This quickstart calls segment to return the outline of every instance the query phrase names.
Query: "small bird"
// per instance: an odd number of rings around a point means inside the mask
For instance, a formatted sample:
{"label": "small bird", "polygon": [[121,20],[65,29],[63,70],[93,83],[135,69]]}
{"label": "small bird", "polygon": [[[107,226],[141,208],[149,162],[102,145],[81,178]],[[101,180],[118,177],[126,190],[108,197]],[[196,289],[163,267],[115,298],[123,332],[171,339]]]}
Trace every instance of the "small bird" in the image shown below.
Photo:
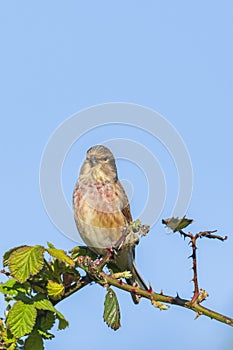
{"label": "small bird", "polygon": [[[123,228],[132,222],[132,218],[128,199],[124,189],[118,178],[115,159],[111,151],[106,147],[102,145],[97,145],[92,147],[87,151],[86,158],[81,168],[78,180],[74,189],[73,196],[73,204],[75,221],[79,232],[83,240],[88,247],[97,254],[103,256],[107,254],[107,248],[115,247],[117,243],[123,238]],[[123,246],[113,257],[113,263],[119,271],[130,271],[132,276],[126,281],[131,285],[138,285],[141,289],[149,290],[141,277],[135,266],[135,246],[129,245]],[[132,297],[135,304],[139,302],[138,296],[132,292]]]}

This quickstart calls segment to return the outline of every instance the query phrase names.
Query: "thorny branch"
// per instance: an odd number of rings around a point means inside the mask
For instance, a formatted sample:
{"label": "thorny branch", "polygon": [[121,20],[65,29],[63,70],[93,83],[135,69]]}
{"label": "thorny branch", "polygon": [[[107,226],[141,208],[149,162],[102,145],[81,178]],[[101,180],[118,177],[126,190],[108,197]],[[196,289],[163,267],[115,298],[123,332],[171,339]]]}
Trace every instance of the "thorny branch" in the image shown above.
{"label": "thorny branch", "polygon": [[[123,281],[129,277],[129,271],[114,273],[109,272],[106,267],[110,268],[112,255],[117,254],[117,250],[122,249],[126,246],[133,246],[138,243],[138,235],[144,235],[148,232],[149,227],[141,224],[138,220],[125,229],[123,237],[124,239],[118,242],[119,246],[110,248],[106,256],[99,258],[86,247],[75,247],[70,252],[70,257],[75,264],[69,267],[69,271],[64,273],[62,281],[64,288],[64,293],[59,299],[55,300],[49,297],[49,299],[54,305],[82,289],[84,287],[94,282],[103,287],[113,286],[124,291],[136,294],[151,301],[154,306],[164,311],[169,307],[165,304],[177,305],[192,310],[196,313],[196,318],[202,315],[206,316],[228,325],[233,326],[233,319],[206,308],[201,305],[209,294],[198,286],[197,259],[197,240],[200,238],[216,239],[222,241],[226,240],[227,236],[223,237],[216,234],[216,231],[205,231],[194,234],[184,232],[184,228],[188,226],[193,220],[185,218],[181,219],[173,218],[161,221],[174,232],[179,232],[184,239],[188,238],[191,246],[192,252],[191,256],[193,264],[193,273],[194,293],[191,300],[182,299],[179,295],[173,296],[164,295],[163,292],[158,293],[154,292],[151,286],[148,291],[135,286],[129,285]],[[1,270],[0,273],[8,277],[12,274],[5,270]],[[83,277],[77,272],[80,267],[85,273]],[[49,266],[46,265],[49,271]]]}
{"label": "thorny branch", "polygon": [[[164,303],[168,304],[175,305],[186,308],[192,310],[196,313],[196,318],[200,316],[200,315],[204,315],[210,318],[226,324],[233,327],[233,319],[231,318],[204,307],[200,303],[209,295],[201,289],[200,289],[198,297],[195,301],[191,300],[182,299],[178,294],[174,297],[162,294],[164,292],[158,293],[154,292],[151,288],[147,291],[140,288],[136,286],[132,286],[128,284],[123,282],[121,278],[120,279],[111,274],[108,274],[102,271],[98,273],[93,266],[93,261],[92,261],[86,257],[79,257],[77,260],[77,264],[86,271],[89,277],[89,281],[87,278],[85,286],[93,281],[104,287],[113,286],[124,291],[136,294],[151,301],[152,304],[162,310],[166,310]],[[82,264],[85,260],[85,265]]]}
{"label": "thorny branch", "polygon": [[[170,219],[163,220],[163,223],[175,232],[179,232],[184,238],[188,238],[190,241],[192,252],[191,256],[193,263],[193,273],[194,293],[191,300],[181,299],[177,293],[176,297],[164,295],[163,292],[157,293],[153,291],[152,287],[147,291],[139,288],[138,286],[131,286],[121,280],[125,277],[124,273],[120,274],[109,274],[103,271],[104,266],[111,260],[111,251],[98,265],[98,261],[94,261],[87,257],[79,256],[76,260],[77,265],[86,271],[88,278],[83,286],[93,281],[105,287],[111,285],[128,292],[135,293],[140,296],[151,300],[152,304],[162,310],[168,308],[163,303],[176,305],[187,308],[196,312],[196,318],[202,315],[215,319],[228,325],[233,326],[233,319],[206,308],[200,305],[209,294],[198,286],[197,261],[197,240],[202,237],[223,241],[227,240],[227,236],[223,237],[214,233],[217,231],[205,231],[195,234],[189,233],[191,232],[186,233],[182,230],[194,220],[185,219],[187,218],[179,219],[172,218]],[[137,231],[129,229],[128,236],[133,232],[133,235]],[[125,241],[120,243],[120,250]],[[127,237],[129,242],[133,236]],[[134,240],[132,238],[132,244],[135,244]]]}
{"label": "thorny branch", "polygon": [[[219,235],[214,235],[213,233],[217,232],[217,230],[211,231],[206,231],[200,232],[194,235],[190,232],[186,233],[181,229],[177,230],[184,238],[188,238],[190,239],[190,243],[192,250],[192,254],[188,257],[193,259],[193,268],[192,266],[193,271],[193,278],[192,280],[194,284],[194,293],[191,302],[195,302],[199,298],[200,294],[198,283],[197,266],[197,253],[196,255],[197,247],[197,239],[205,237],[205,238],[216,239],[223,241],[227,240],[227,236],[223,237]],[[202,301],[204,296],[202,291],[202,293],[201,300]],[[208,296],[208,292],[207,295],[205,296]]]}

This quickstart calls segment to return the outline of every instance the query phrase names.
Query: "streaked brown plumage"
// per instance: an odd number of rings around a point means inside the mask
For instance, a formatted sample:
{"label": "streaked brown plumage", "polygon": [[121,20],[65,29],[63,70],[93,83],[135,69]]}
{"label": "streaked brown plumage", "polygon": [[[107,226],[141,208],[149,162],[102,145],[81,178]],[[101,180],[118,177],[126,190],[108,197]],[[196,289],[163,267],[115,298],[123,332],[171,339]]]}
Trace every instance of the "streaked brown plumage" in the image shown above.
{"label": "streaked brown plumage", "polygon": [[[123,187],[118,179],[116,166],[114,157],[111,151],[103,145],[98,145],[90,148],[87,152],[86,159],[82,166],[77,183],[74,190],[73,199],[74,214],[77,227],[82,238],[86,245],[97,254],[102,255],[106,254],[106,248],[114,247],[116,243],[122,238],[122,228],[132,221],[128,199]],[[136,269],[134,260],[135,256],[135,248],[131,246],[127,248],[122,248],[115,258],[113,262],[120,271],[130,270],[132,274],[132,278],[126,281],[131,284],[138,284],[142,289],[147,289],[147,287]],[[134,302],[139,303],[136,295],[132,294]]]}

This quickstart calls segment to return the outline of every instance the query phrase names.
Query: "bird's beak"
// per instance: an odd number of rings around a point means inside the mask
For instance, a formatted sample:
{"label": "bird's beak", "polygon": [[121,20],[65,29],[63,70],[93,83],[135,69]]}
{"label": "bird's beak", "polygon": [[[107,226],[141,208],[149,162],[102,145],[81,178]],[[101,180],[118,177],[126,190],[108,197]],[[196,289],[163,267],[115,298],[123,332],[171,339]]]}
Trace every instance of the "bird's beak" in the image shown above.
{"label": "bird's beak", "polygon": [[97,164],[98,161],[96,157],[95,156],[91,156],[89,159],[89,160],[91,167],[92,167]]}

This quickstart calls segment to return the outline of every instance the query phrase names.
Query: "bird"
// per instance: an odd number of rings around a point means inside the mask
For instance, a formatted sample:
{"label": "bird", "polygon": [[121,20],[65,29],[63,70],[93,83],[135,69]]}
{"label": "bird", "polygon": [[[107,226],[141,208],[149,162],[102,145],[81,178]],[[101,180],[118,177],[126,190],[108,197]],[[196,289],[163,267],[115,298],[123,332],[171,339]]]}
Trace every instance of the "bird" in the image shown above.
{"label": "bird", "polygon": [[[73,201],[74,217],[76,225],[82,239],[89,249],[98,255],[105,256],[110,248],[114,247],[119,243],[123,236],[123,229],[132,222],[132,218],[129,201],[122,185],[118,178],[117,168],[114,156],[110,149],[102,145],[94,145],[86,153],[86,158],[80,170],[79,176],[73,192]],[[138,286],[145,290],[149,289],[137,270],[135,262],[135,244],[123,246],[116,254],[113,254],[113,264],[119,272],[130,271],[131,277],[126,279],[127,283],[134,286]],[[135,304],[138,304],[140,299],[136,293],[132,292],[132,298]]]}

